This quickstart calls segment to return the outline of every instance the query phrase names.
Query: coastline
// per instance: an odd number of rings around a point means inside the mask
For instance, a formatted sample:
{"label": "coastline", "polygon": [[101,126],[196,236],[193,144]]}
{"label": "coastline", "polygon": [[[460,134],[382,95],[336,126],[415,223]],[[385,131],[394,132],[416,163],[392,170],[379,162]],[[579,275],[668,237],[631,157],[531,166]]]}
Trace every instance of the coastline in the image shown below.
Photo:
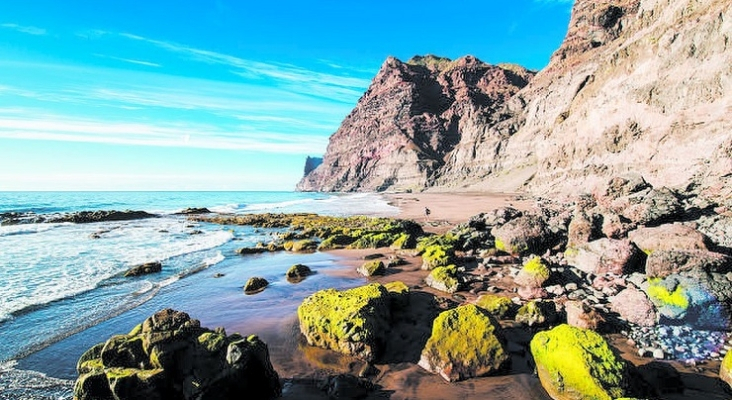
{"label": "coastline", "polygon": [[[227,332],[259,335],[269,347],[271,361],[284,384],[283,399],[327,399],[327,395],[318,389],[319,383],[328,376],[341,373],[357,375],[367,364],[355,358],[305,345],[299,330],[296,308],[307,293],[334,286],[341,290],[371,282],[387,283],[398,280],[415,290],[432,294],[446,302],[473,302],[481,291],[461,291],[455,296],[425,286],[424,279],[429,272],[421,269],[421,258],[405,251],[380,248],[360,250],[331,250],[312,254],[282,253],[233,257],[222,263],[162,289],[161,296],[123,315],[111,319],[20,360],[17,369],[46,372],[52,378],[60,373],[47,363],[62,359],[61,374],[68,378],[79,355],[70,356],[69,349],[78,352],[115,334],[124,333],[158,309],[172,307],[188,313],[207,327],[225,326]],[[513,367],[506,375],[476,378],[461,382],[448,383],[411,362],[375,364],[378,372],[371,380],[378,387],[367,398],[411,399],[476,398],[521,399],[549,399],[522,350],[511,354]],[[534,207],[534,201],[511,194],[452,193],[382,194],[392,205],[400,207],[398,213],[389,218],[413,219],[429,232],[442,233],[478,214],[506,206],[526,210]],[[276,279],[287,266],[300,262],[316,266],[317,273],[296,286],[277,282],[260,294],[243,296],[240,285],[250,273],[246,271],[249,264],[264,263],[272,268],[271,275]],[[701,370],[671,360],[671,365],[681,373],[689,393],[705,396],[710,399],[723,399],[714,372],[719,370],[719,362],[710,362]],[[384,276],[365,278],[356,273],[356,268],[364,262],[364,255],[383,254],[384,260],[394,254],[406,259],[406,264],[390,268]],[[617,335],[609,337],[609,342],[620,351],[625,359],[636,365],[653,363],[652,359],[638,357],[626,338]],[[510,334],[510,341],[522,348],[530,339],[530,329],[502,323]],[[258,307],[267,298],[282,299],[275,311]],[[197,293],[200,297],[197,304],[188,302],[189,293]],[[505,284],[500,290],[511,290],[512,280],[508,279]],[[681,394],[664,397],[670,400],[688,398]],[[190,292],[199,285],[209,292],[201,297],[201,290]],[[424,218],[424,206],[433,210],[429,218]],[[213,279],[214,272],[224,272],[224,278]],[[252,308],[253,313],[242,313],[241,308]],[[508,277],[511,269],[505,265],[503,273]]]}

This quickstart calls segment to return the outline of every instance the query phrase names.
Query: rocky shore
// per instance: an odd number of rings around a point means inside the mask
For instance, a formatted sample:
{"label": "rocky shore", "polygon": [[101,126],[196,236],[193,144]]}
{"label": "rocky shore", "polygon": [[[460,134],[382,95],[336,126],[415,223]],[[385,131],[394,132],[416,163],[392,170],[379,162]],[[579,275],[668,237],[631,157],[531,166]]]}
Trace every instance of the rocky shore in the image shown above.
{"label": "rocky shore", "polygon": [[[321,290],[306,298],[299,307],[292,339],[299,343],[289,357],[304,360],[298,374],[275,357],[272,363],[281,378],[282,398],[442,398],[456,394],[468,398],[492,394],[500,387],[513,398],[597,399],[636,398],[729,398],[729,344],[732,265],[730,234],[732,212],[719,205],[661,187],[651,187],[640,175],[613,178],[601,189],[567,204],[537,198],[533,206],[519,209],[508,206],[492,208],[435,235],[429,222],[363,217],[338,218],[304,214],[277,214],[242,216],[196,215],[190,219],[223,224],[240,224],[281,229],[271,242],[240,250],[241,255],[274,251],[304,252],[325,251],[348,252],[355,274],[369,275],[370,284],[349,290]],[[166,388],[180,384],[181,374],[166,375]],[[302,266],[292,266],[297,280],[308,278]],[[201,361],[188,353],[185,364]],[[110,372],[106,366],[100,369],[109,381]],[[440,386],[433,377],[452,383]]]}

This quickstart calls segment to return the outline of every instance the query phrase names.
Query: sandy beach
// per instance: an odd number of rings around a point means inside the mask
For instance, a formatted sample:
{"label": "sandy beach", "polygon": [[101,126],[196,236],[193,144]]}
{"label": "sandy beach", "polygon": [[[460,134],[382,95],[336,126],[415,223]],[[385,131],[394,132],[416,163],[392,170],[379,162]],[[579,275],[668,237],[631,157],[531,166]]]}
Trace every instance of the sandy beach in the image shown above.
{"label": "sandy beach", "polygon": [[[535,205],[533,200],[516,193],[486,193],[469,192],[465,193],[389,193],[383,195],[390,204],[400,209],[397,218],[410,219],[422,224],[425,231],[439,233],[444,232],[461,223],[468,221],[470,217],[502,207],[510,206],[520,210],[525,210]],[[425,209],[430,209],[430,214],[426,216]]]}

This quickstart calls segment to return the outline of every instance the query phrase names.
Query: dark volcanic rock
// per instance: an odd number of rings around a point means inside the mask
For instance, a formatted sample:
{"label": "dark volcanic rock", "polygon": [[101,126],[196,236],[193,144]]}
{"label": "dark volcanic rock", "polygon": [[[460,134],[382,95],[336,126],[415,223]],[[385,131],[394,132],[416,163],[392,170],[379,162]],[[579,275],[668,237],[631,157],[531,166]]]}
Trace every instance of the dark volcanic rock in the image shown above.
{"label": "dark volcanic rock", "polygon": [[279,397],[281,390],[279,379],[270,362],[267,345],[253,335],[246,338],[238,334],[227,336],[222,327],[215,330],[200,327],[199,321],[191,318],[185,313],[167,309],[155,314],[136,327],[128,335],[116,335],[106,342],[94,346],[81,356],[77,368],[79,375],[74,391],[74,398],[78,400],[92,400],[107,399],[130,400],[146,399],[157,400],[177,399],[188,400],[239,399],[245,392],[248,398],[269,399]]}
{"label": "dark volcanic rock", "polygon": [[260,277],[251,277],[246,283],[243,289],[246,294],[254,294],[259,292],[265,289],[270,283],[264,278]]}
{"label": "dark volcanic rock", "polygon": [[189,215],[204,214],[208,214],[212,212],[209,209],[205,208],[187,208],[173,214],[180,215]]}
{"label": "dark volcanic rock", "polygon": [[160,272],[162,269],[162,264],[156,260],[155,262],[151,262],[135,266],[127,270],[124,275],[126,277],[130,277],[150,274]]}
{"label": "dark volcanic rock", "polygon": [[89,223],[111,221],[121,221],[141,219],[152,218],[158,217],[158,215],[148,213],[144,211],[134,211],[130,210],[122,211],[110,210],[112,211],[84,211],[52,217],[49,217],[45,222],[54,223],[68,222],[77,223]]}

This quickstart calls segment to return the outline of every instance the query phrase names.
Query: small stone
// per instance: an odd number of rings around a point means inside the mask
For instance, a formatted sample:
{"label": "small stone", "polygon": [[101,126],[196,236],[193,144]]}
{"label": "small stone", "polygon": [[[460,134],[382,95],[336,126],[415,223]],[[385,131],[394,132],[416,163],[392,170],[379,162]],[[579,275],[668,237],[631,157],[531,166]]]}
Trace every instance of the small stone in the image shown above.
{"label": "small stone", "polygon": [[663,350],[659,349],[654,349],[652,353],[653,358],[656,359],[661,360],[665,358],[665,354],[664,354]]}

